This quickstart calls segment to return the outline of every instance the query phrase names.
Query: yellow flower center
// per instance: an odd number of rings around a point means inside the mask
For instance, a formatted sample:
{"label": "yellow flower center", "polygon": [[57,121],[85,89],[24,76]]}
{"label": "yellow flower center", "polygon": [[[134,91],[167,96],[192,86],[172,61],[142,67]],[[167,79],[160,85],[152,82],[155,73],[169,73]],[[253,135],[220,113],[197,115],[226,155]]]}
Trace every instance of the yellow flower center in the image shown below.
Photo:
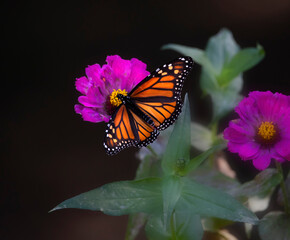
{"label": "yellow flower center", "polygon": [[121,89],[116,90],[114,89],[110,96],[110,103],[114,106],[118,107],[122,102],[117,96],[119,94],[124,95],[122,96],[127,96],[128,93],[127,92],[124,88],[124,90],[119,90]]}
{"label": "yellow flower center", "polygon": [[264,140],[268,141],[272,140],[275,136],[277,131],[276,130],[274,124],[271,122],[269,122],[265,121],[267,122],[262,122],[258,130],[258,135]]}

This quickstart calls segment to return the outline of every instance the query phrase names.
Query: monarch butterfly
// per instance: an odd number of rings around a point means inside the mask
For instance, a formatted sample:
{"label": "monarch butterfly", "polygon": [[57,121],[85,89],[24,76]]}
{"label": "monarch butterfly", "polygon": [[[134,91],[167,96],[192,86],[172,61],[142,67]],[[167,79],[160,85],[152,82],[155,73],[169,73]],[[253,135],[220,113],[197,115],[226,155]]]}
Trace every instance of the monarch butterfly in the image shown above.
{"label": "monarch butterfly", "polygon": [[104,145],[107,155],[113,155],[130,146],[141,147],[146,146],[154,141],[159,134],[159,131],[165,129],[169,126],[174,123],[181,111],[182,105],[181,92],[185,79],[192,67],[194,61],[189,57],[180,57],[158,68],[133,88],[133,90],[126,96],[118,93],[117,98],[122,102],[111,116],[105,132]]}

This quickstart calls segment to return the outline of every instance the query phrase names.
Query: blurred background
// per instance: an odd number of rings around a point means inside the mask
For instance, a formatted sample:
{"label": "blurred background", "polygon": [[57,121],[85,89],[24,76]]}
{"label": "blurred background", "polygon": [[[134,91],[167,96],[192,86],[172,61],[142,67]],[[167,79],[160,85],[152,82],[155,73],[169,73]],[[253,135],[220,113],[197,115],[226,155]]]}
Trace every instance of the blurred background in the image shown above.
{"label": "blurred background", "polygon": [[[75,78],[85,75],[85,67],[95,63],[104,64],[107,55],[117,54],[126,59],[137,58],[146,63],[149,71],[179,56],[175,51],[160,51],[161,46],[168,43],[177,43],[200,48],[204,48],[209,37],[215,34],[223,27],[230,29],[241,47],[254,47],[258,42],[265,48],[266,57],[260,64],[244,74],[245,85],[243,89],[244,95],[253,90],[271,90],[290,95],[289,65],[290,43],[290,0],[198,1],[119,1],[113,0],[55,1],[1,1],[1,53],[3,53],[1,68],[1,94],[0,143],[2,148],[0,166],[0,239],[60,239],[107,240],[124,238],[127,220],[127,216],[117,217],[106,216],[102,213],[69,209],[48,213],[48,211],[64,200],[107,183],[114,181],[133,179],[139,162],[134,156],[137,149],[128,149],[113,157],[106,156],[102,145],[105,123],[95,124],[83,121],[80,115],[75,114],[73,107],[79,95],[74,86]],[[200,67],[195,65],[186,83],[184,91],[189,92],[191,103],[194,109],[192,118],[206,125],[210,119],[209,98],[201,99],[201,92],[198,84]],[[238,176],[241,181],[250,180],[256,173],[250,163],[240,161],[233,155],[231,165],[240,172]],[[145,239],[143,232],[138,239]]]}

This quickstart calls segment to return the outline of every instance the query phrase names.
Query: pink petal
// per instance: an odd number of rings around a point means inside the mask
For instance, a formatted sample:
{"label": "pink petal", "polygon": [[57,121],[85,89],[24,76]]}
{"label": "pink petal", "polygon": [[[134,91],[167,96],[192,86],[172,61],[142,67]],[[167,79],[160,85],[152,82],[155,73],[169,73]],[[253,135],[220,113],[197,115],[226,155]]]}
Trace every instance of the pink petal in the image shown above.
{"label": "pink petal", "polygon": [[79,104],[76,104],[74,107],[75,111],[77,114],[81,114],[82,110],[83,111],[84,108],[85,107]]}
{"label": "pink petal", "polygon": [[284,158],[288,160],[289,162],[290,160],[290,135],[288,139],[285,139],[287,138],[282,139],[278,142],[276,144],[274,148],[275,148],[276,152]]}
{"label": "pink petal", "polygon": [[290,123],[289,125],[290,121],[290,108],[289,106],[288,113],[285,111],[285,115],[281,116],[280,120],[277,122],[279,129],[283,132],[285,132],[286,131],[288,136],[290,136]]}
{"label": "pink petal", "polygon": [[128,92],[130,92],[136,85],[150,74],[147,70],[146,72],[146,64],[139,60],[135,58],[132,58],[131,61],[131,73],[127,81],[123,81],[123,85],[122,88],[127,89]]}
{"label": "pink petal", "polygon": [[93,64],[95,65],[91,65],[86,68],[86,74],[89,80],[90,81],[94,83],[98,83],[100,82],[100,78],[101,68],[99,64]]}
{"label": "pink petal", "polygon": [[224,133],[224,138],[230,141],[237,143],[243,143],[249,141],[249,137],[246,131],[241,127],[237,125],[235,120],[233,121],[231,121],[228,128],[225,129],[223,135]]}
{"label": "pink petal", "polygon": [[125,60],[121,58],[121,57],[117,55],[112,55],[114,56],[107,56],[106,60],[109,66],[111,66],[111,67],[117,78],[123,79],[129,77],[131,72],[131,63],[129,60]]}
{"label": "pink petal", "polygon": [[100,115],[96,110],[89,108],[84,108],[81,114],[82,114],[82,116],[85,121],[94,122],[94,123],[104,121],[104,116]]}
{"label": "pink petal", "polygon": [[253,98],[247,97],[242,100],[235,109],[235,110],[239,115],[241,119],[250,125],[258,125],[260,121],[261,116],[260,115],[257,107]]}
{"label": "pink petal", "polygon": [[107,115],[103,115],[103,121],[105,122],[109,122],[109,121],[111,117],[106,114]]}
{"label": "pink petal", "polygon": [[83,77],[76,79],[75,85],[77,90],[83,94],[86,95],[88,90],[92,85],[87,78],[83,76]]}
{"label": "pink petal", "polygon": [[229,141],[227,144],[228,150],[233,153],[238,153],[240,150],[241,145],[240,143],[236,143]]}
{"label": "pink petal", "polygon": [[104,105],[102,104],[106,101],[106,97],[108,96],[102,96],[104,95],[100,94],[99,88],[95,87],[91,87],[88,92],[87,95],[88,98],[90,102],[95,104],[95,107],[100,107]]}
{"label": "pink petal", "polygon": [[102,107],[102,104],[99,103],[86,96],[80,96],[78,99],[79,103],[80,103],[87,107]]}
{"label": "pink petal", "polygon": [[255,157],[258,153],[260,150],[260,145],[253,141],[250,141],[242,145],[239,149],[239,155],[242,159],[243,160],[249,160],[255,158]]}
{"label": "pink petal", "polygon": [[268,91],[266,92],[253,92],[248,96],[255,98],[256,103],[264,120],[267,121],[272,121],[276,122],[284,113],[288,106],[288,101],[287,96],[283,95],[284,94],[277,93],[273,94],[272,92]]}
{"label": "pink petal", "polygon": [[96,122],[94,123],[103,121],[108,122],[110,118],[107,114],[103,112],[103,109],[94,109],[82,106],[83,105],[76,104],[74,108],[75,108],[75,112],[79,115],[80,113],[85,121]]}
{"label": "pink petal", "polygon": [[265,169],[269,166],[271,161],[271,157],[272,157],[270,152],[269,149],[264,149],[260,151],[259,155],[255,158],[253,160],[253,165],[254,165],[256,169],[260,170],[264,170]]}
{"label": "pink petal", "polygon": [[281,162],[281,163],[285,161],[285,160],[281,155],[277,153],[275,149],[273,149],[272,152],[272,157],[273,159],[279,161],[277,162]]}
{"label": "pink petal", "polygon": [[110,95],[114,88],[115,90],[119,89],[121,84],[121,79],[116,76],[111,66],[107,65],[103,65],[101,73],[101,77],[103,81],[104,85],[104,86],[101,90],[103,94]]}

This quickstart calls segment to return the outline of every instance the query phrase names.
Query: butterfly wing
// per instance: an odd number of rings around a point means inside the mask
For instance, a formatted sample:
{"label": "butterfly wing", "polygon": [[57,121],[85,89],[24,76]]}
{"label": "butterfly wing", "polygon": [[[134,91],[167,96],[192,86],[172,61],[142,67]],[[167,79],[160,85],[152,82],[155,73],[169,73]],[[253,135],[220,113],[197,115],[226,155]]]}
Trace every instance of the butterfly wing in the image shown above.
{"label": "butterfly wing", "polygon": [[138,136],[137,135],[132,121],[132,117],[130,116],[126,107],[123,103],[119,108],[117,108],[115,112],[112,116],[107,126],[105,133],[104,146],[106,150],[107,154],[112,155],[117,153],[123,149],[130,146],[134,146],[138,140]]}
{"label": "butterfly wing", "polygon": [[159,133],[156,128],[150,125],[136,114],[134,111],[130,110],[129,111],[130,113],[133,118],[134,122],[134,124],[136,127],[137,132],[139,140],[140,141],[135,144],[136,147],[144,147],[151,143],[156,139],[159,134]]}
{"label": "butterfly wing", "polygon": [[115,112],[108,123],[107,128],[105,133],[104,146],[108,155],[113,155],[124,149],[130,146],[135,146],[139,147],[146,146],[155,140],[159,133],[156,129],[147,123],[138,116],[130,109],[127,108],[123,103]]}
{"label": "butterfly wing", "polygon": [[136,86],[130,93],[129,95],[134,104],[144,113],[152,119],[158,130],[163,130],[174,123],[181,111],[182,106],[181,93],[184,82],[185,79],[192,67],[193,63],[192,59],[189,57],[182,57],[177,59],[176,59],[169,63],[164,65],[153,72]]}

